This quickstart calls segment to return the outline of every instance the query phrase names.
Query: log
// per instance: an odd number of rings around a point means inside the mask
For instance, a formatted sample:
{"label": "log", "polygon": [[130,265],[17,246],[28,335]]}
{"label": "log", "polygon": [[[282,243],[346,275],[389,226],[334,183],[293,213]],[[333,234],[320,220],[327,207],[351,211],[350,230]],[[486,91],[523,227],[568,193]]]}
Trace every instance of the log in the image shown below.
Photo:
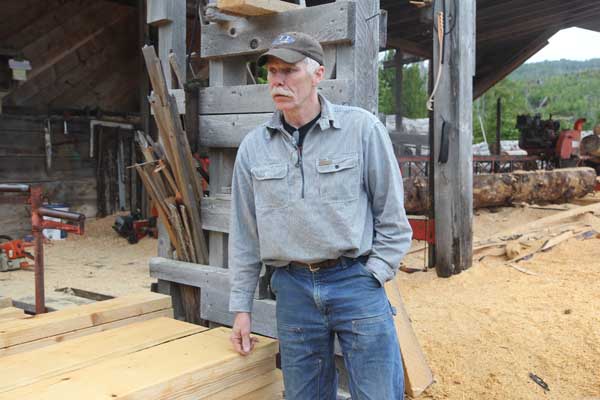
{"label": "log", "polygon": [[[473,208],[481,208],[497,206],[508,206],[519,203],[534,203],[538,204],[551,203],[557,204],[567,202],[573,199],[582,197],[594,191],[596,172],[591,168],[567,168],[548,171],[516,171],[512,173],[490,174],[475,175],[473,181]],[[421,212],[429,209],[429,202],[427,177],[414,177],[404,179],[404,192],[405,207],[408,212]]]}

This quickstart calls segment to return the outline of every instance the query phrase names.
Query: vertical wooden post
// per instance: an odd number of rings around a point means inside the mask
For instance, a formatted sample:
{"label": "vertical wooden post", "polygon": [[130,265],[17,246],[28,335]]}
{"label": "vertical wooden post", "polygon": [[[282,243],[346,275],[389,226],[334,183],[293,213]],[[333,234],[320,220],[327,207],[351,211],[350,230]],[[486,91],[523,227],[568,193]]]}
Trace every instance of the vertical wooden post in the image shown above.
{"label": "vertical wooden post", "polygon": [[396,133],[400,134],[404,133],[403,128],[402,122],[403,114],[402,104],[403,88],[403,54],[400,49],[396,49],[394,57],[395,73],[394,95],[395,103],[395,115]]}
{"label": "vertical wooden post", "polygon": [[[502,115],[502,101],[501,97],[498,97],[497,102],[496,128],[495,149],[494,154],[499,156],[502,152],[501,145],[501,139],[502,123],[501,119]],[[493,162],[493,172],[498,172],[499,162]]]}
{"label": "vertical wooden post", "polygon": [[378,67],[380,8],[379,10],[380,0],[356,1],[356,36],[353,45],[337,46],[336,78],[352,80],[354,93],[352,105],[361,107],[377,115],[378,105]]}
{"label": "vertical wooden post", "polygon": [[[230,194],[231,183],[236,154],[236,149],[222,149],[209,149],[210,164],[209,169],[210,182],[209,187],[211,197]],[[209,64],[209,83],[211,87],[220,87],[236,85],[242,85],[246,83],[246,73],[245,64],[238,59],[227,59],[223,60],[211,60]],[[224,267],[228,267],[228,233],[209,231],[209,264],[213,266]]]}
{"label": "vertical wooden post", "polygon": [[185,62],[186,58],[186,0],[147,0],[147,23],[158,27],[159,40],[158,49],[158,55],[162,64],[163,70],[167,76],[167,88],[173,88],[171,76],[168,56],[171,51],[175,53],[177,60],[182,60],[179,62]]}
{"label": "vertical wooden post", "polygon": [[448,6],[446,10],[442,10],[444,2],[435,2],[434,17],[437,26],[437,13],[443,11],[445,15],[443,64],[438,72],[437,68],[440,62],[438,54],[440,43],[434,29],[434,59],[433,65],[437,74],[442,73],[434,104],[434,142],[435,180],[434,185],[436,233],[436,269],[439,276],[447,277],[471,266],[472,262],[472,200],[473,196],[472,139],[472,110],[473,88],[472,82],[475,69],[475,0],[457,1],[455,8]]}

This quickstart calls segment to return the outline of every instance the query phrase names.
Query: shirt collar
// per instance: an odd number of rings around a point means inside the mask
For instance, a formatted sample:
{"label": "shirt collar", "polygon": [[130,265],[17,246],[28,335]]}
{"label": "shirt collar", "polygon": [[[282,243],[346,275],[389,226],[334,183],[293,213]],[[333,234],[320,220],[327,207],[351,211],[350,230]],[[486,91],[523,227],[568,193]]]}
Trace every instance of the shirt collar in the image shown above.
{"label": "shirt collar", "polygon": [[[321,105],[321,117],[317,123],[323,131],[330,127],[340,129],[339,122],[332,105],[325,97],[320,94],[318,94],[319,101]],[[276,110],[271,117],[266,126],[267,128],[267,138],[270,138],[275,133],[283,130],[282,113],[280,110]]]}

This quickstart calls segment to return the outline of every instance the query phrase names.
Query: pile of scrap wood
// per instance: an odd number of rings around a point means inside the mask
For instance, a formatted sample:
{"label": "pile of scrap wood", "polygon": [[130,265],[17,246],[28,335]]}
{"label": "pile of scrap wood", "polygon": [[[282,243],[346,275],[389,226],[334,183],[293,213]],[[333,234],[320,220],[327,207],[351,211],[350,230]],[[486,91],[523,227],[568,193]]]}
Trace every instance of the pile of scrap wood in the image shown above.
{"label": "pile of scrap wood", "polygon": [[[283,386],[281,374],[276,368],[277,342],[271,339],[261,338],[251,355],[243,358],[233,351],[229,342],[230,330],[226,328],[209,329],[163,316],[148,318],[151,310],[170,306],[170,297],[150,293],[144,293],[40,315],[24,320],[0,322],[0,346],[14,347],[19,343],[29,343],[45,338],[44,346],[20,349],[17,353],[0,353],[0,400],[47,399],[73,400],[88,399],[222,399],[271,400],[282,399]],[[92,326],[106,329],[89,330]],[[118,327],[114,322],[122,322]]]}
{"label": "pile of scrap wood", "polygon": [[159,216],[169,236],[170,241],[176,252],[176,258],[180,260],[204,264],[208,263],[208,254],[206,242],[201,227],[200,201],[203,195],[201,179],[197,172],[196,162],[192,156],[188,140],[178,113],[176,99],[168,90],[160,62],[153,47],[145,46],[142,50],[151,82],[153,87],[153,92],[149,99],[159,133],[157,142],[138,131],[137,138],[146,162],[134,166],[157,209]]}
{"label": "pile of scrap wood", "polygon": [[507,265],[526,273],[532,273],[516,265],[518,262],[530,259],[540,252],[548,251],[557,245],[570,239],[578,237],[584,239],[597,237],[600,227],[600,220],[594,217],[586,218],[590,214],[600,215],[600,202],[586,206],[581,206],[560,212],[556,214],[536,220],[528,224],[498,234],[492,237],[474,244],[473,253],[473,260],[480,261],[489,256],[505,256]]}

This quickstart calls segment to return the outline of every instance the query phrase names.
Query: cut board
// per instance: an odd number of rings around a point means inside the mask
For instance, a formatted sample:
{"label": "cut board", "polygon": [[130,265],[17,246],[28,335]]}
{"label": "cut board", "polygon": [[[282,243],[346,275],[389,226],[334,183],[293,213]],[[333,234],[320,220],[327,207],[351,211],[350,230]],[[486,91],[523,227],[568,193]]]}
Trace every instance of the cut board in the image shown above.
{"label": "cut board", "polygon": [[0,308],[0,322],[6,321],[8,320],[21,319],[27,318],[29,317],[22,309],[14,307],[8,307],[4,308]]}
{"label": "cut board", "polygon": [[[206,328],[168,318],[163,317],[153,319],[82,337],[66,342],[31,351],[0,358],[0,371],[3,371],[0,383],[0,393],[4,392],[64,373],[85,367],[106,359],[132,353],[170,341],[207,330]],[[21,368],[24,364],[28,368]]]}
{"label": "cut board", "polygon": [[404,306],[399,289],[397,281],[395,279],[385,283],[385,290],[391,304],[396,310],[394,321],[401,351],[404,366],[405,382],[405,390],[408,395],[414,398],[418,396],[428,387],[433,383],[433,374],[427,363],[424,354],[413,329],[407,312]]}
{"label": "cut board", "polygon": [[66,309],[54,312],[38,315],[33,318],[7,321],[0,324],[0,349],[6,348],[25,343],[49,337],[113,322],[157,311],[171,308],[171,298],[165,295],[149,292],[140,293]]}
{"label": "cut board", "polygon": [[45,400],[142,399],[146,400],[159,399],[189,399],[208,398],[222,390],[244,380],[256,368],[275,368],[275,358],[278,348],[276,340],[261,338],[250,356],[242,357],[232,350],[229,338],[231,331],[226,328],[216,328],[123,356],[114,358],[83,368],[40,381],[33,384],[0,394],[0,400]]}
{"label": "cut board", "polygon": [[299,5],[278,0],[218,0],[217,7],[221,10],[235,14],[249,16],[266,15],[303,8]]}

